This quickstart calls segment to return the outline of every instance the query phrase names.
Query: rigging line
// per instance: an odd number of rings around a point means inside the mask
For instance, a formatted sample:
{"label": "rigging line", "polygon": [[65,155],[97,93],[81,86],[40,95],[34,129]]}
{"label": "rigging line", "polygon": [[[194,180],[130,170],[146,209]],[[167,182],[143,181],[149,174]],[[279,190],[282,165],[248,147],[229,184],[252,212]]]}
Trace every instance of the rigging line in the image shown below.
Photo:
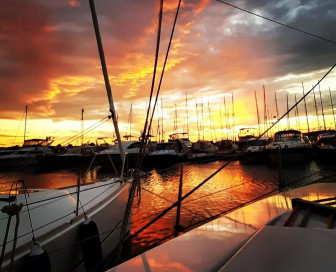
{"label": "rigging line", "polygon": [[257,140],[261,138],[264,135],[272,128],[281,120],[290,112],[303,100],[316,88],[318,84],[322,82],[327,75],[335,68],[336,64],[334,64],[320,80],[302,97],[299,99],[297,103],[296,103],[289,109],[275,122],[266,130],[257,138]]}
{"label": "rigging line", "polygon": [[295,27],[291,26],[285,24],[274,20],[261,15],[255,13],[250,11],[234,5],[221,0],[216,0],[216,1],[221,3],[227,5],[245,12],[250,14],[256,16],[274,23],[288,28],[302,33],[308,35],[325,41],[331,43],[336,44],[336,42],[332,40],[316,35],[303,30],[299,29]]}
{"label": "rigging line", "polygon": [[107,116],[105,117],[97,122],[98,123],[95,123],[87,128],[78,133],[71,137],[59,144],[61,145],[66,142],[75,137],[84,133],[85,131],[98,124],[101,122],[103,122],[106,118],[110,119],[110,116]]}
{"label": "rigging line", "polygon": [[[51,221],[46,224],[34,229],[34,231],[37,231],[44,228],[48,226],[73,214],[74,214],[74,211],[71,212],[66,214],[56,219]],[[83,205],[81,202],[82,208],[84,207],[94,200],[98,197],[107,192],[105,191],[97,195],[89,201]],[[23,234],[17,238],[21,238],[25,236],[26,235],[30,234],[32,232],[28,232],[24,234]],[[107,188],[108,191],[108,189],[112,188],[112,186],[109,188]],[[9,242],[11,242],[10,240]],[[85,212],[84,213],[85,215]]]}
{"label": "rigging line", "polygon": [[[166,65],[168,58],[172,41],[173,39],[174,34],[177,20],[180,8],[181,0],[179,0],[178,6],[176,12],[174,21],[170,37],[168,45],[164,62],[162,70],[160,77],[160,81],[159,82],[155,100],[153,107],[152,115],[149,127],[151,127],[152,123],[152,119],[153,119],[156,106],[160,91],[163,78],[165,71]],[[150,130],[151,129],[147,130],[150,131]]]}
{"label": "rigging line", "polygon": [[19,125],[16,132],[15,136],[13,140],[12,145],[14,145],[18,132],[21,126],[22,121],[25,114],[25,112],[23,112]]}
{"label": "rigging line", "polygon": [[87,128],[85,132],[84,131],[80,132],[79,136],[78,134],[61,143],[61,145],[66,142],[68,143],[66,144],[69,144],[74,141],[86,134],[97,128],[109,120],[110,119],[107,119],[103,121],[100,121],[96,123],[88,128]]}
{"label": "rigging line", "polygon": [[75,138],[70,140],[69,142],[69,139],[67,144],[69,144],[74,141],[90,132],[102,125],[109,120],[107,119],[99,123],[97,123],[96,122],[95,127],[93,127],[89,130],[84,133],[85,132],[83,132]]}
{"label": "rigging line", "polygon": [[125,239],[126,235],[126,229],[133,204],[133,200],[137,189],[138,199],[138,204],[139,206],[140,194],[140,169],[144,155],[147,141],[146,136],[148,122],[148,118],[150,113],[152,94],[153,95],[155,80],[157,65],[159,54],[160,43],[163,8],[163,0],[160,0],[160,6],[158,26],[157,38],[155,58],[153,73],[152,83],[149,103],[147,111],[146,116],[144,127],[142,134],[141,144],[138,157],[137,165],[134,178],[129,190],[128,200],[127,203],[121,228],[119,242],[117,250],[117,259],[120,260],[123,247],[123,243]]}

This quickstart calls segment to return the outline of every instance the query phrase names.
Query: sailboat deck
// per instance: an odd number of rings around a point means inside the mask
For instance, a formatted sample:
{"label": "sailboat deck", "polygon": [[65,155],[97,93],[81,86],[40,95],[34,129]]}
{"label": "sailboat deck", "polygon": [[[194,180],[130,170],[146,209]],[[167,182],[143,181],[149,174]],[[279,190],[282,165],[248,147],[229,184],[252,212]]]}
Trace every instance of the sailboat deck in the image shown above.
{"label": "sailboat deck", "polygon": [[[225,264],[229,264],[229,261],[240,248],[256,233],[263,228],[261,241],[265,240],[266,236],[273,236],[268,231],[269,228],[281,228],[283,230],[276,239],[271,251],[269,249],[268,254],[278,258],[278,262],[272,265],[277,265],[284,261],[280,253],[287,248],[292,246],[293,240],[304,241],[306,235],[313,237],[306,243],[313,243],[314,237],[308,233],[315,231],[316,229],[305,229],[305,232],[300,232],[303,228],[288,228],[276,226],[265,226],[269,221],[270,225],[283,224],[292,209],[291,202],[291,198],[300,198],[308,200],[315,200],[325,198],[336,197],[336,184],[330,183],[321,183],[299,188],[286,192],[276,194],[234,211],[199,227],[130,260],[110,270],[114,272],[128,271],[219,271]],[[335,230],[326,230],[326,226],[321,229],[317,229],[318,232],[325,233],[329,231],[333,233],[331,238],[326,237],[324,242],[322,240],[320,246],[312,247],[307,253],[309,256],[323,247],[325,242],[336,237]],[[248,269],[238,268],[242,271],[275,271],[274,269],[262,268],[251,269],[248,265]],[[267,259],[266,253],[258,252],[260,258]],[[298,271],[300,267],[292,267],[292,271]],[[309,245],[302,243],[302,250]],[[298,250],[300,243],[294,246]],[[320,265],[321,261],[316,262],[316,266]],[[305,257],[301,256],[303,259],[296,259],[301,262]],[[281,239],[281,235],[286,237],[286,239]],[[272,242],[274,237],[268,237]],[[335,252],[333,247],[329,252]],[[299,256],[301,251],[295,251]],[[322,251],[327,252],[328,247]],[[234,270],[222,270],[225,271],[238,271]],[[296,232],[301,234],[296,236]],[[287,269],[281,271],[291,271]]]}

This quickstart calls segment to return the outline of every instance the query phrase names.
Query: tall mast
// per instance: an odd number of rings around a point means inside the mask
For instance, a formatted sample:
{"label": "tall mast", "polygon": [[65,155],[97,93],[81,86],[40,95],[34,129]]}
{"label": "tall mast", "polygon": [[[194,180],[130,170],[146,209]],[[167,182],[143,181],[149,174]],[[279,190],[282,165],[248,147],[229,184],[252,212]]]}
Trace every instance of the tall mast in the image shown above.
{"label": "tall mast", "polygon": [[296,94],[295,93],[295,98],[296,108],[296,112],[297,124],[298,130],[301,130],[299,116],[299,112],[298,107]]}
{"label": "tall mast", "polygon": [[318,80],[319,93],[320,98],[320,102],[321,106],[323,121],[324,127],[324,131],[326,131],[326,126],[325,117],[322,98],[320,87],[320,84]]}
{"label": "tall mast", "polygon": [[28,109],[28,105],[26,105],[25,110],[25,120],[24,135],[24,141],[23,145],[25,142],[26,137],[26,133],[27,119]]}
{"label": "tall mast", "polygon": [[187,134],[189,138],[189,131],[188,116],[188,101],[187,92],[186,94],[186,112],[187,126]]}
{"label": "tall mast", "polygon": [[317,102],[316,101],[315,90],[313,89],[314,102],[315,106],[316,116],[317,120],[318,130],[320,129],[319,121],[318,114]]}
{"label": "tall mast", "polygon": [[224,111],[225,117],[225,126],[227,133],[227,139],[229,139],[228,134],[228,122],[227,113],[227,109],[226,105],[225,96],[224,97],[224,109],[225,113]]}
{"label": "tall mast", "polygon": [[177,108],[175,103],[175,110],[174,125],[174,132],[177,136]]}
{"label": "tall mast", "polygon": [[289,130],[290,129],[290,125],[289,112],[289,106],[288,97],[288,93],[286,94],[287,102],[287,129]]}
{"label": "tall mast", "polygon": [[[267,127],[267,117],[266,102],[266,96],[265,87],[263,84],[263,90],[264,106],[264,131],[266,131]],[[268,132],[267,135],[268,137]]]}
{"label": "tall mast", "polygon": [[220,107],[220,118],[221,132],[221,138],[223,141],[224,137],[223,124],[222,116],[222,112]]}
{"label": "tall mast", "polygon": [[124,153],[121,140],[120,133],[119,131],[117,118],[114,105],[112,94],[112,90],[110,85],[108,73],[105,58],[102,41],[101,40],[101,36],[100,34],[98,21],[95,8],[94,1],[95,0],[89,0],[90,8],[96,37],[99,54],[103,73],[106,90],[110,108],[111,115],[118,143],[121,159],[124,163]]}
{"label": "tall mast", "polygon": [[254,91],[255,93],[255,98],[256,106],[257,114],[258,128],[258,134],[259,132],[258,136],[260,136],[261,132],[260,134],[260,117],[259,113],[258,104],[257,98],[256,91]]}
{"label": "tall mast", "polygon": [[198,108],[197,101],[195,102],[196,104],[196,113],[197,125],[198,139],[199,141],[200,139],[200,130],[199,121],[198,112]]}
{"label": "tall mast", "polygon": [[204,117],[203,112],[204,114],[203,109],[203,99],[202,97],[202,102],[201,113],[202,127],[203,139],[204,141]]}
{"label": "tall mast", "polygon": [[335,117],[334,108],[331,92],[330,88],[329,86],[329,91],[331,103],[332,110],[334,122],[335,128],[336,131],[336,124]]}
{"label": "tall mast", "polygon": [[164,142],[164,136],[163,121],[163,106],[162,97],[161,99],[161,108],[162,114],[161,119],[161,123],[162,137],[162,142]]}
{"label": "tall mast", "polygon": [[302,81],[303,94],[304,100],[305,109],[306,117],[307,125],[308,133],[310,133],[309,122],[309,120],[308,115],[306,102],[305,95],[304,86]]}
{"label": "tall mast", "polygon": [[81,139],[81,144],[83,147],[84,141],[84,110],[82,107],[81,114],[81,122],[82,120],[81,125],[81,134],[82,132]]}
{"label": "tall mast", "polygon": [[132,140],[132,104],[131,102],[130,113],[130,138],[131,136],[130,140]]}
{"label": "tall mast", "polygon": [[236,138],[236,137],[234,129],[235,123],[235,115],[234,106],[234,102],[233,91],[232,93],[232,123],[233,139],[235,142]]}
{"label": "tall mast", "polygon": [[[275,98],[276,110],[276,117],[278,121],[279,119],[279,113],[277,99],[276,92],[273,94],[275,94]],[[281,122],[278,122],[278,131],[279,129],[279,123]]]}

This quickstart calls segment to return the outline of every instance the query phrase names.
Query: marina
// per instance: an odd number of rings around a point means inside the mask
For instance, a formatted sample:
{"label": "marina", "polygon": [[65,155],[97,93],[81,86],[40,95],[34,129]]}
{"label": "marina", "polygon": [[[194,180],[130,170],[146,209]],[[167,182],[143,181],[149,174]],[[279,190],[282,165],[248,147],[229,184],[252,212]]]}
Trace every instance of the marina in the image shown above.
{"label": "marina", "polygon": [[334,106],[336,79],[334,15],[335,3],[329,0],[319,3],[309,0],[304,3],[285,1],[271,2],[207,0],[187,1],[177,0],[121,1],[79,0],[18,2],[6,0],[0,9],[0,207],[0,272],[43,271],[71,271],[75,272],[168,271],[194,272],[203,271],[329,271],[334,269],[336,205],[336,120]]}

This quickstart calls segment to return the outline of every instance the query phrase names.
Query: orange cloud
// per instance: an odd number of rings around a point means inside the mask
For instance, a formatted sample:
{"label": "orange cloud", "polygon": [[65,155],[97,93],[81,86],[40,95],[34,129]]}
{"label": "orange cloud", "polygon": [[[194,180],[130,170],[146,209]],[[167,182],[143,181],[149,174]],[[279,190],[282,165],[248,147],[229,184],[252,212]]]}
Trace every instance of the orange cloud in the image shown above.
{"label": "orange cloud", "polygon": [[78,1],[72,0],[70,2],[69,0],[69,5],[72,7],[79,7],[81,5]]}

